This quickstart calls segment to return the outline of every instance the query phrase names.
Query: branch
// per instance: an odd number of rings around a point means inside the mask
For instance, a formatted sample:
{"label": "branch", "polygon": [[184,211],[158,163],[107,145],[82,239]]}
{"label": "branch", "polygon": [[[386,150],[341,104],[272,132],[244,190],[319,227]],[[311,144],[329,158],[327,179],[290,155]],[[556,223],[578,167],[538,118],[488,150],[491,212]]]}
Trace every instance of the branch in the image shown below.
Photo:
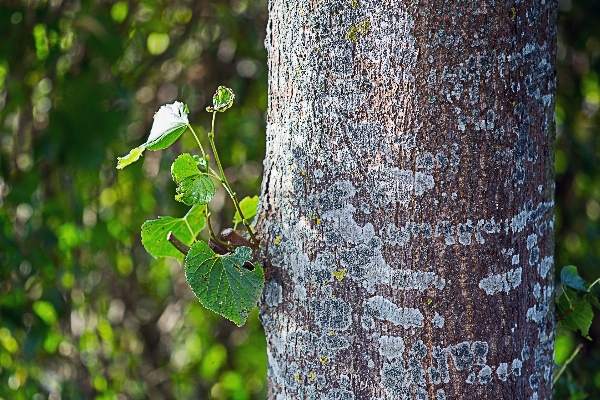
{"label": "branch", "polygon": [[186,256],[189,251],[190,247],[181,241],[174,235],[172,231],[169,231],[168,235],[167,236],[167,241],[168,241],[179,251]]}

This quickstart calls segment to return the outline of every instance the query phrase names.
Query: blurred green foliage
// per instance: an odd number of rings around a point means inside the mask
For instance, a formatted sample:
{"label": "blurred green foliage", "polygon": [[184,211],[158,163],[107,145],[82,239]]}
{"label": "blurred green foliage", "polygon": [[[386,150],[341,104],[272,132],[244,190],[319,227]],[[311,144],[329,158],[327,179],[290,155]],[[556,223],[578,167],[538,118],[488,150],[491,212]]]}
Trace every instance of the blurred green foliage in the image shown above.
{"label": "blurred green foliage", "polygon": [[[267,95],[264,41],[267,7],[266,0],[156,0],[136,1],[8,0],[0,3],[0,399],[185,399],[190,398],[239,399],[266,398],[265,340],[255,311],[243,329],[200,307],[186,282],[178,262],[151,259],[141,245],[139,228],[145,220],[160,215],[183,215],[187,210],[172,199],[175,189],[168,172],[174,157],[183,151],[195,151],[195,141],[188,132],[171,150],[145,153],[141,161],[117,173],[115,157],[144,142],[158,106],[178,100],[190,105],[190,119],[199,133],[209,129],[210,115],[203,111],[216,87],[221,84],[234,88],[237,103],[217,125],[216,141],[225,165],[237,165],[227,170],[241,197],[259,193]],[[556,184],[556,267],[574,263],[589,282],[600,276],[600,3],[595,0],[559,0]],[[556,384],[556,399],[600,398],[600,344],[568,331],[558,330],[554,360],[561,365],[581,341],[585,346]],[[229,226],[234,213],[221,190],[211,205],[214,211],[224,208],[217,227]],[[592,338],[600,338],[600,322],[597,317],[589,332]]]}
{"label": "blurred green foliage", "polygon": [[[600,275],[600,62],[600,3],[592,0],[559,0],[559,20],[557,66],[558,80],[556,114],[557,123],[556,176],[556,257],[555,262],[557,277],[562,266],[571,264],[578,265],[580,274],[588,281],[593,283]],[[594,340],[585,340],[580,334],[562,329],[557,330],[555,353],[555,363],[564,364],[580,342],[585,346],[568,367],[557,383],[555,389],[555,399],[600,399],[600,318],[595,317],[589,333]]]}
{"label": "blurred green foliage", "polygon": [[[230,1],[97,1],[25,0],[0,2],[0,399],[249,399],[266,397],[266,342],[255,310],[243,329],[202,308],[186,283],[182,266],[175,261],[152,259],[141,246],[140,225],[157,215],[184,215],[188,208],[174,201],[175,187],[169,174],[171,162],[183,151],[197,152],[194,138],[188,132],[171,150],[145,153],[142,160],[122,171],[115,170],[117,156],[146,141],[154,114],[162,104],[178,100],[190,105],[190,120],[199,134],[210,129],[210,115],[204,111],[219,83],[233,88],[237,95],[236,105],[217,126],[216,140],[220,147],[224,165],[237,165],[226,171],[241,196],[258,194],[261,178],[267,93],[264,42],[267,1],[234,0]],[[210,207],[222,217],[214,222],[217,227],[231,224],[234,212],[222,190]]]}

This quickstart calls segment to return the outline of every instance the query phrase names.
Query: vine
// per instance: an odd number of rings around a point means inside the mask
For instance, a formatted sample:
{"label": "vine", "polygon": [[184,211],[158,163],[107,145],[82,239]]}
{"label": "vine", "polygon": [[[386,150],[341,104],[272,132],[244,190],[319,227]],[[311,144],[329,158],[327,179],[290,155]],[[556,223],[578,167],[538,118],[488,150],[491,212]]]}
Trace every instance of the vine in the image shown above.
{"label": "vine", "polygon": [[[252,254],[260,245],[249,222],[255,216],[259,197],[247,197],[239,201],[225,175],[214,140],[217,113],[227,111],[233,104],[235,95],[231,89],[220,86],[213,97],[213,106],[205,109],[212,114],[211,130],[206,133],[218,172],[210,167],[210,158],[188,120],[189,108],[181,102],[163,105],[156,114],[148,139],[145,143],[131,150],[128,155],[118,158],[117,169],[122,169],[138,160],[145,150],[160,150],[168,148],[188,129],[193,134],[202,155],[180,154],[171,166],[171,175],[177,187],[175,199],[191,207],[183,218],[165,217],[147,221],[142,225],[142,244],[153,257],[172,257],[183,261],[187,281],[202,305],[239,325],[243,325],[260,297],[265,280],[263,269],[253,258]],[[209,204],[216,192],[215,181],[222,185],[233,202],[236,212],[233,219],[234,229],[226,229],[217,237],[211,226]],[[210,236],[208,243],[198,240],[198,235],[206,227]],[[234,230],[240,222],[244,227],[248,238]]]}
{"label": "vine", "polygon": [[[556,299],[556,316],[557,325],[575,331],[579,331],[584,338],[592,340],[589,335],[589,331],[594,317],[593,306],[600,309],[600,303],[596,294],[592,289],[600,282],[600,278],[596,280],[591,284],[587,282],[579,275],[577,267],[572,265],[568,265],[563,267],[560,274],[560,284],[558,288],[560,294]],[[585,346],[578,344],[571,354],[562,365],[556,365],[553,383],[556,385],[569,364],[573,361],[580,351]],[[582,391],[569,375],[566,380],[569,391],[574,398],[585,398],[574,396],[581,395]]]}

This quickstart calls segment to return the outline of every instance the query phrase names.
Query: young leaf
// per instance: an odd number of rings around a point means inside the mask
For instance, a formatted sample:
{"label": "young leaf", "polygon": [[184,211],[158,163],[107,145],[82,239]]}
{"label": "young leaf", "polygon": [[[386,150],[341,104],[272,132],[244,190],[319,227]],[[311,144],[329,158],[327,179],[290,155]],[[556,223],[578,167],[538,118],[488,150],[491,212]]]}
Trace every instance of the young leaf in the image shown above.
{"label": "young leaf", "polygon": [[585,280],[579,276],[578,271],[576,266],[570,265],[564,267],[561,271],[561,281],[567,286],[574,289],[586,292],[590,292],[585,285]]}
{"label": "young leaf", "polygon": [[564,292],[558,300],[558,307],[559,315],[567,315],[560,322],[561,325],[574,331],[579,330],[584,337],[589,338],[589,329],[591,325],[594,314],[590,304],[587,300],[582,299],[577,302],[573,303],[573,308],[571,308]]}
{"label": "young leaf", "polygon": [[205,109],[209,112],[213,112],[217,111],[219,112],[223,112],[232,106],[235,96],[232,89],[223,86],[219,86],[216,91],[213,97],[213,107],[208,107]]}
{"label": "young leaf", "polygon": [[[249,221],[255,216],[257,212],[258,201],[259,199],[257,195],[252,197],[246,197],[240,201],[239,205],[246,220]],[[240,214],[236,211],[233,221],[234,224],[238,224],[242,222]]]}
{"label": "young leaf", "polygon": [[146,149],[144,145],[135,148],[130,151],[126,156],[122,157],[117,157],[118,162],[117,169],[122,169],[138,160],[144,151]]}
{"label": "young leaf", "polygon": [[200,171],[198,167],[198,160],[193,157],[188,153],[184,153],[177,158],[172,165],[171,171],[174,182],[177,184],[177,193],[175,199],[188,205],[201,204],[201,205],[208,204],[215,194],[215,186],[211,179]]}
{"label": "young leaf", "polygon": [[205,207],[198,205],[194,205],[183,218],[161,217],[157,220],[146,221],[142,226],[142,243],[148,252],[155,257],[171,257],[182,261],[184,257],[171,243],[167,241],[167,236],[170,231],[179,239],[188,246],[194,242],[195,238],[205,225]]}
{"label": "young leaf", "polygon": [[216,254],[206,243],[199,241],[192,246],[185,260],[185,268],[186,280],[203,306],[219,314],[240,326],[245,323],[249,313],[256,304],[261,294],[264,283],[264,273],[258,263],[254,263],[254,269],[250,271],[242,266],[251,259],[251,250],[247,247],[237,247],[234,253],[221,256]]}
{"label": "young leaf", "polygon": [[198,168],[201,172],[207,173],[208,171],[208,161],[204,158],[201,157],[197,155],[193,155],[192,157],[196,162],[196,164]]}
{"label": "young leaf", "polygon": [[154,116],[154,120],[149,137],[146,143],[146,147],[151,150],[158,150],[167,148],[185,131],[189,122],[188,117],[189,110],[186,104],[180,102],[176,102],[172,104],[163,105]]}

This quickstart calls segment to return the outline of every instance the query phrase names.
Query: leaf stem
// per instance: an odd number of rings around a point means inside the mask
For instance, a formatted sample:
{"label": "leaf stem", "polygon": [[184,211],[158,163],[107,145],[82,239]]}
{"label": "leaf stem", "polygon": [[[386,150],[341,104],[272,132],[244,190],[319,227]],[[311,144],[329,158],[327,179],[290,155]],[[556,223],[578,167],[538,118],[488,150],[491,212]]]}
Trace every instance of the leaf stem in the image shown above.
{"label": "leaf stem", "polygon": [[202,153],[203,157],[207,156],[206,155],[202,145],[199,139],[191,125],[191,124],[188,123],[187,126],[189,128],[193,135]]}
{"label": "leaf stem", "polygon": [[233,202],[236,209],[239,214],[243,224],[249,234],[253,244],[257,247],[260,247],[259,241],[257,239],[247,221],[244,216],[236,196],[228,182],[221,164],[216,147],[214,142],[215,122],[217,112],[215,111],[212,119],[211,130],[208,134],[208,138],[215,158],[215,161],[219,169],[221,176],[220,182],[221,182],[228,193]]}
{"label": "leaf stem", "polygon": [[590,285],[588,288],[588,291],[592,289],[591,288],[599,282],[600,282],[600,278],[599,278],[596,280],[591,284]]}
{"label": "leaf stem", "polygon": [[[187,125],[190,130],[195,138],[200,149],[202,153],[203,158],[207,159],[206,158],[206,154],[204,149],[199,139],[194,130],[190,124]],[[217,176],[217,173],[209,166],[207,161],[207,165],[208,171],[211,173],[206,173],[207,176],[212,177],[217,180],[220,181],[222,180]],[[214,125],[214,120],[213,123]]]}
{"label": "leaf stem", "polygon": [[214,232],[211,225],[210,219],[210,215],[211,215],[208,208],[208,203],[206,206],[206,215],[207,227],[210,235],[213,240],[220,245],[226,248],[226,249],[230,249],[231,247],[230,245],[224,242],[217,237]]}
{"label": "leaf stem", "polygon": [[186,218],[183,219],[185,223],[189,230],[189,231],[194,239],[194,243],[196,240],[196,235],[195,235],[193,230],[188,222]]}
{"label": "leaf stem", "polygon": [[565,287],[564,283],[561,283],[562,289],[563,289],[563,293],[569,304],[569,306],[572,310],[574,308],[570,298],[569,297],[566,291],[566,287]]}
{"label": "leaf stem", "polygon": [[579,344],[570,356],[564,363],[561,368],[557,373],[555,377],[554,376],[553,384],[556,384],[561,375],[564,371],[568,365],[575,357],[583,347],[583,344]]}

